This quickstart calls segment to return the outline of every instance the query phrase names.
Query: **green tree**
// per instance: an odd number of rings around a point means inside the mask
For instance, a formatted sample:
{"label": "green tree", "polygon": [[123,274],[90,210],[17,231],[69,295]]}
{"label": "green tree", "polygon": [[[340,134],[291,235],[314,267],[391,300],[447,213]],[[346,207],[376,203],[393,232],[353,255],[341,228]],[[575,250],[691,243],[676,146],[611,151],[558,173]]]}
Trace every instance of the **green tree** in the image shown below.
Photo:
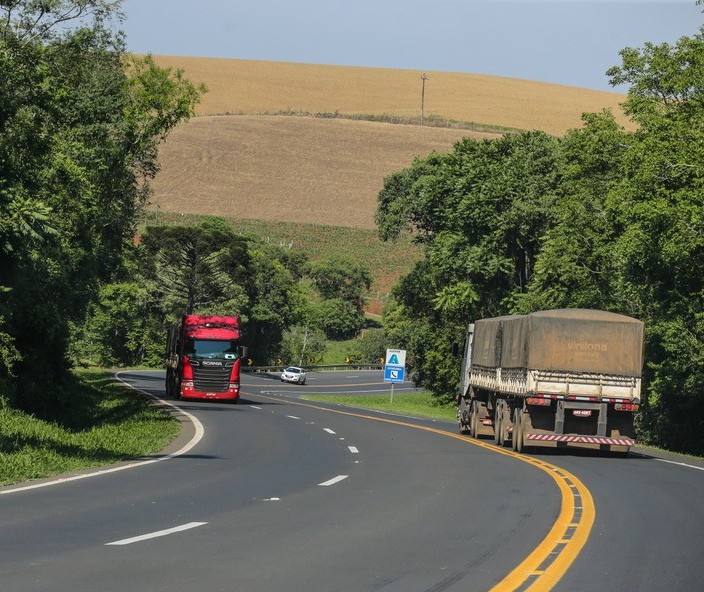
{"label": "green tree", "polygon": [[371,274],[363,265],[356,261],[342,257],[332,257],[321,261],[314,262],[309,265],[308,274],[317,290],[324,299],[339,298],[351,303],[360,310],[362,309],[364,296],[371,286],[372,280]]}
{"label": "green tree", "polygon": [[296,325],[285,330],[282,339],[280,356],[284,361],[284,365],[290,365],[305,366],[309,364],[310,359],[319,359],[325,352],[327,348],[327,341],[325,335],[321,330],[305,326]]}
{"label": "green tree", "polygon": [[74,356],[88,363],[105,367],[146,365],[159,366],[163,364],[164,341],[164,333],[157,304],[144,284],[123,282],[108,284],[100,289],[99,300],[90,306],[86,320],[76,332],[76,337],[72,345]]}
{"label": "green tree", "polygon": [[102,25],[105,20],[111,17],[121,19],[122,15],[119,10],[123,0],[6,0],[0,3],[0,12],[3,16],[0,26],[0,40],[5,42],[16,40],[26,44],[53,39],[60,35],[61,27],[70,22],[91,17],[98,25]]}
{"label": "green tree", "polygon": [[[560,162],[559,141],[538,131],[503,137],[495,141],[464,140],[456,144],[451,154],[432,154],[423,160],[416,160],[410,169],[386,178],[380,195],[376,218],[382,240],[392,240],[403,231],[413,231],[425,250],[425,259],[394,287],[393,296],[398,306],[393,317],[384,321],[389,334],[401,336],[414,366],[414,378],[435,392],[440,397],[451,396],[457,382],[458,366],[451,354],[453,347],[463,339],[466,324],[470,319],[506,313],[513,299],[527,290],[534,273],[542,235],[554,222],[554,206],[558,198]],[[402,329],[398,332],[393,323],[401,321]],[[412,326],[405,322],[405,317],[414,319]]]}
{"label": "green tree", "polygon": [[359,338],[355,341],[354,346],[353,358],[356,362],[370,364],[377,364],[384,359],[387,347],[387,340],[384,329],[371,329],[363,330]]}
{"label": "green tree", "polygon": [[[17,355],[12,354],[16,403],[29,410],[48,415],[64,401],[60,386],[70,365],[66,358],[71,325],[80,324],[90,304],[97,299],[100,285],[111,281],[121,269],[123,254],[130,247],[137,217],[148,195],[147,182],[157,169],[156,145],[176,123],[189,116],[203,88],[192,85],[178,73],[156,69],[148,58],[130,63],[121,36],[110,31],[105,23],[116,14],[120,3],[94,0],[20,0],[0,3],[0,261],[1,277],[0,312],[5,318],[4,333]],[[92,19],[90,26],[85,26],[84,17]],[[0,376],[9,370],[0,365]],[[146,69],[151,75],[139,75]]]}
{"label": "green tree", "polygon": [[683,37],[675,44],[647,44],[641,49],[626,48],[621,53],[622,65],[608,70],[613,84],[631,84],[624,110],[640,125],[623,160],[620,183],[609,193],[607,204],[615,229],[614,256],[616,263],[614,290],[624,307],[629,306],[647,325],[646,373],[647,396],[640,428],[653,442],[680,450],[704,453],[704,356],[704,193],[704,34],[691,37]]}
{"label": "green tree", "polygon": [[267,364],[279,354],[285,329],[301,321],[298,314],[305,299],[291,273],[272,249],[257,245],[250,252],[253,268],[252,282],[249,287],[251,304],[249,321],[246,327],[245,339],[250,348],[250,354],[257,363]]}
{"label": "green tree", "polygon": [[624,314],[635,314],[636,310],[620,308],[621,304],[616,302],[613,284],[616,262],[612,246],[618,235],[607,206],[609,193],[621,180],[623,159],[633,142],[632,135],[620,128],[610,113],[588,114],[583,115],[584,128],[570,131],[560,142],[562,157],[560,181],[554,206],[554,221],[541,238],[541,246],[527,291],[513,295],[511,312],[527,313],[535,310],[572,307],[617,309]]}
{"label": "green tree", "polygon": [[331,298],[318,303],[313,312],[314,323],[316,327],[322,329],[327,337],[331,339],[346,339],[351,338],[358,334],[364,323],[364,314],[353,304],[347,300],[339,298]]}
{"label": "green tree", "polygon": [[249,296],[247,290],[251,277],[251,269],[247,240],[237,235],[225,221],[220,219],[207,219],[196,227],[172,226],[148,227],[142,238],[142,245],[147,254],[143,271],[146,278],[152,281],[168,316],[177,318],[183,314],[205,313],[240,314],[249,307]]}

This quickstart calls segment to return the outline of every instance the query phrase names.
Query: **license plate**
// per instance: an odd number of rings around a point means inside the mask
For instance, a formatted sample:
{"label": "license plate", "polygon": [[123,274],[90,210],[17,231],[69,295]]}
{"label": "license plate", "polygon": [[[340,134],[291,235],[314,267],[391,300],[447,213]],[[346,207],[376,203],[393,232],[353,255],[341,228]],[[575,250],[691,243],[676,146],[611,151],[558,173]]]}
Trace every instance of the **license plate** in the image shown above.
{"label": "license plate", "polygon": [[573,410],[573,415],[577,417],[590,417],[592,414],[592,410],[588,410],[577,409]]}

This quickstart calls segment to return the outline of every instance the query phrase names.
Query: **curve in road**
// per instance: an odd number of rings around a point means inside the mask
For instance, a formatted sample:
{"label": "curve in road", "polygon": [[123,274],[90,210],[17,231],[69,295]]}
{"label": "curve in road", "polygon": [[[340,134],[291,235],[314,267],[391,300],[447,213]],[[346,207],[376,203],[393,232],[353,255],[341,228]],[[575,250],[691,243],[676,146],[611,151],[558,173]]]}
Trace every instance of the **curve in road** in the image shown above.
{"label": "curve in road", "polygon": [[548,534],[532,553],[491,590],[491,592],[520,592],[530,590],[536,592],[546,592],[552,589],[571,565],[588,539],[595,517],[595,509],[591,493],[578,478],[566,470],[543,460],[518,454],[472,438],[438,429],[391,419],[372,416],[356,412],[338,410],[297,401],[289,401],[289,403],[324,411],[426,431],[467,442],[498,454],[502,454],[527,463],[545,472],[553,479],[560,490],[562,498],[560,513]]}

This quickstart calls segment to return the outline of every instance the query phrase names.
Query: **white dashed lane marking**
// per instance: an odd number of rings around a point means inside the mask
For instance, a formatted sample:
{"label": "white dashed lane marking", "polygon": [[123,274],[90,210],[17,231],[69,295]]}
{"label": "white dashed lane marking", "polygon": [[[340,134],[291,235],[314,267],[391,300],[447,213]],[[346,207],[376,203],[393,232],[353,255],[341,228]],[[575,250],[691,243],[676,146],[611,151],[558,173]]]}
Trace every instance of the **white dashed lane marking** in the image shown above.
{"label": "white dashed lane marking", "polygon": [[183,525],[163,530],[137,536],[112,542],[106,543],[106,546],[119,546],[131,544],[151,539],[165,536],[191,529],[208,524],[207,522],[192,522]]}
{"label": "white dashed lane marking", "polygon": [[338,476],[331,479],[317,485],[325,487],[333,485],[349,477],[347,476],[349,475],[338,475]]}

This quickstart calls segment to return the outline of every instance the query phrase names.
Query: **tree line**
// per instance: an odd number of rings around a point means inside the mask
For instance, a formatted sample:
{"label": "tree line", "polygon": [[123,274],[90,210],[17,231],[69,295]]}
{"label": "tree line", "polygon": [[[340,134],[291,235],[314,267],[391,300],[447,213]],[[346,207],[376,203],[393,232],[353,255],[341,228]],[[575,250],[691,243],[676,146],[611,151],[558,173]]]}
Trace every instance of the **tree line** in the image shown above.
{"label": "tree line", "polygon": [[185,314],[240,315],[243,328],[243,342],[254,365],[272,365],[281,358],[287,364],[299,363],[304,356],[306,361],[324,354],[328,340],[356,336],[364,324],[363,293],[370,287],[371,277],[368,271],[353,261],[342,258],[331,258],[310,262],[305,254],[263,241],[257,237],[238,233],[235,226],[222,218],[209,216],[194,226],[147,226],[132,246],[125,250],[121,275],[100,286],[95,300],[89,304],[84,321],[72,329],[70,346],[71,358],[78,363],[108,367],[144,365],[159,367],[163,365],[165,329]]}
{"label": "tree line", "polygon": [[[241,314],[250,351],[261,364],[282,356],[289,364],[320,355],[327,339],[358,335],[364,321],[361,304],[372,277],[354,261],[341,259],[311,262],[300,254],[241,234],[220,218],[205,218],[197,227],[139,226],[149,197],[149,182],[158,171],[157,146],[177,124],[189,118],[206,87],[191,84],[180,71],[158,68],[150,58],[135,58],[126,52],[123,36],[110,25],[119,16],[120,0],[0,0],[0,404],[11,404],[47,417],[72,403],[66,381],[73,364],[161,366],[165,327],[186,312]],[[424,259],[396,285],[384,315],[384,331],[367,331],[358,354],[376,361],[385,347],[406,347],[415,380],[431,389],[439,400],[453,398],[460,364],[452,354],[462,342],[467,322],[476,318],[558,307],[591,307],[621,312],[644,320],[647,328],[643,410],[638,419],[641,439],[675,449],[703,453],[704,369],[704,172],[704,39],[701,33],[677,42],[621,51],[622,64],[608,71],[612,84],[630,86],[624,108],[639,127],[631,133],[621,128],[609,112],[583,115],[583,127],[558,138],[536,131],[509,135],[494,141],[462,140],[447,154],[432,154],[387,177],[379,196],[376,224],[384,241],[411,231],[424,249]]]}
{"label": "tree line", "polygon": [[388,339],[408,349],[415,379],[446,401],[454,396],[459,374],[459,360],[451,354],[462,343],[467,323],[478,318],[568,307],[603,309],[637,317],[646,323],[644,395],[638,426],[641,439],[673,449],[704,454],[704,37],[701,31],[693,37],[682,37],[675,45],[646,43],[641,49],[626,48],[620,52],[622,63],[606,72],[612,85],[629,85],[623,109],[637,125],[636,132],[622,129],[609,111],[583,115],[583,126],[557,138],[535,131],[505,136],[495,141],[462,140],[450,154],[432,154],[387,177],[379,197],[376,217],[381,239],[392,240],[403,232],[411,232],[424,249],[424,259],[396,285],[384,321]]}
{"label": "tree line", "polygon": [[158,170],[157,147],[177,124],[189,118],[206,87],[190,83],[181,71],[157,67],[151,57],[138,58],[127,53],[122,33],[118,30],[121,0],[0,0],[0,401],[48,418],[71,406],[70,368],[76,364],[162,366],[165,328],[185,313],[241,314],[248,346],[258,362],[268,363],[272,357],[296,356],[297,339],[283,339],[292,326],[303,327],[310,351],[320,351],[326,337],[354,336],[363,325],[362,292],[372,282],[369,273],[350,261],[333,260],[311,263],[298,255],[240,235],[222,219],[208,218],[196,227],[148,227],[138,232],[149,197],[149,182]]}

